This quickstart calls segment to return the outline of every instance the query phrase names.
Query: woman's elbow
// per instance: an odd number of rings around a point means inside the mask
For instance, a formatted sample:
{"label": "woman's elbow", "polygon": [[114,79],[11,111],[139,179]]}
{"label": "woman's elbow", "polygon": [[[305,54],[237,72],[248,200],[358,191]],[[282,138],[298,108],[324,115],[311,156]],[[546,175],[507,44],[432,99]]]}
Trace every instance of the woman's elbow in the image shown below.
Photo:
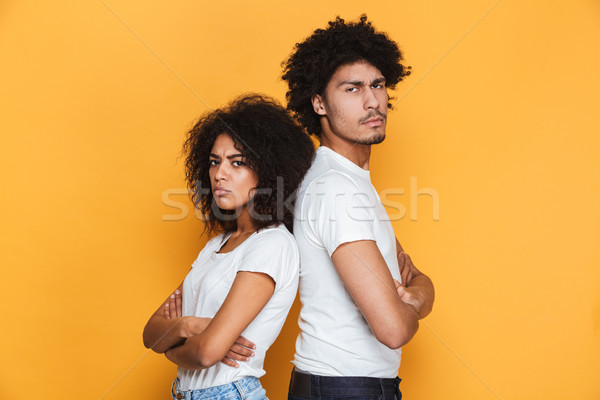
{"label": "woman's elbow", "polygon": [[200,354],[196,359],[197,368],[194,368],[199,370],[202,369],[206,369],[211,367],[216,364],[220,360],[210,355],[202,354]]}
{"label": "woman's elbow", "polygon": [[162,349],[160,345],[159,346],[159,341],[156,341],[149,332],[147,328],[145,328],[142,337],[144,346],[148,349],[150,349],[159,354],[163,353],[168,349]]}
{"label": "woman's elbow", "polygon": [[159,354],[162,354],[166,352],[169,348],[164,347],[159,344],[161,343],[153,343],[145,337],[143,341],[145,347]]}
{"label": "woman's elbow", "polygon": [[215,349],[215,346],[213,346],[208,343],[199,342],[194,350],[195,357],[195,361],[198,367],[195,369],[206,369],[211,367],[216,364],[224,358],[224,355],[221,355],[221,352]]}

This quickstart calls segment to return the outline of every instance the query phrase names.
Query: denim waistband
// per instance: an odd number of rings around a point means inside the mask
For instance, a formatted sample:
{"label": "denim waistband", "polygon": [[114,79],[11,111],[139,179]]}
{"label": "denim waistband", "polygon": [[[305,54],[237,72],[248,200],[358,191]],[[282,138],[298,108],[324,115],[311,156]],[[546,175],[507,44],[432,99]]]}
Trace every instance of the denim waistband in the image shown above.
{"label": "denim waistband", "polygon": [[401,393],[399,389],[400,378],[347,377],[336,377],[313,375],[293,370],[290,384],[290,393],[299,396],[309,398],[318,394],[341,395],[396,395],[398,399],[401,399]]}
{"label": "denim waistband", "polygon": [[255,377],[244,377],[244,378],[228,384],[202,389],[190,390],[184,391],[180,389],[180,383],[179,378],[175,378],[172,385],[171,392],[173,400],[198,400],[211,399],[220,394],[224,394],[228,392],[237,391],[242,399],[246,397],[246,393],[250,392],[261,386],[260,380]]}

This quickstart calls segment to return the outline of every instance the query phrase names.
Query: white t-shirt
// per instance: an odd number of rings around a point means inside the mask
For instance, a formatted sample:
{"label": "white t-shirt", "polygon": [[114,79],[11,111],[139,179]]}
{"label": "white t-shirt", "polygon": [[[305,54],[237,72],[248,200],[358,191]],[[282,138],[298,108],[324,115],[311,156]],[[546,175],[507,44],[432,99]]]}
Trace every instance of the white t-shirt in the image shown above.
{"label": "white t-shirt", "polygon": [[274,294],[263,309],[244,331],[241,335],[256,344],[255,355],[248,362],[239,362],[240,368],[230,367],[220,362],[207,369],[201,370],[190,370],[179,367],[178,374],[182,390],[196,390],[226,384],[247,376],[260,377],[264,375],[263,365],[266,352],[279,334],[297,292],[298,280],[299,256],[295,240],[283,224],[276,227],[267,228],[253,234],[235,249],[227,253],[217,253],[231,234],[221,234],[208,242],[194,263],[183,284],[182,316],[213,317],[221,306],[230,290],[237,273],[241,271],[261,272],[269,275],[276,283]]}
{"label": "white t-shirt", "polygon": [[393,350],[377,340],[340,278],[331,259],[333,253],[340,244],[361,240],[374,240],[383,256],[394,279],[400,280],[396,251],[396,242],[392,225],[377,193],[370,180],[370,173],[327,147],[319,147],[315,159],[300,187],[295,209],[294,235],[297,241],[301,259],[299,292],[302,305],[299,321],[300,333],[296,342],[296,354],[293,362],[297,369],[316,375],[331,376],[360,376],[384,378],[395,378],[400,364],[401,349]]}

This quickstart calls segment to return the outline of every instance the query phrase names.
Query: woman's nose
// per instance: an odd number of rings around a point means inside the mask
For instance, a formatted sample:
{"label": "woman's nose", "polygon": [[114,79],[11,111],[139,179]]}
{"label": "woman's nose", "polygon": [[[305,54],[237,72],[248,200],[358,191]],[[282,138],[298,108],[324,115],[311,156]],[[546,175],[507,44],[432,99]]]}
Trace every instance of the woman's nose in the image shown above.
{"label": "woman's nose", "polygon": [[226,178],[228,174],[227,167],[223,164],[225,163],[221,163],[215,168],[217,168],[215,174],[215,180],[219,180],[226,179]]}

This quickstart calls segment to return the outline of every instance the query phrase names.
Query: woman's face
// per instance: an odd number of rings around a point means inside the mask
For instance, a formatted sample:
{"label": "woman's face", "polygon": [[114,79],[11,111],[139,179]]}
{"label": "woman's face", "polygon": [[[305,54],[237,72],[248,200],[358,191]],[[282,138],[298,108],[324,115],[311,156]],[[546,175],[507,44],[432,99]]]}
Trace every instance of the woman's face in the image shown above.
{"label": "woman's face", "polygon": [[223,133],[217,137],[213,145],[209,159],[210,166],[209,170],[209,174],[213,196],[219,208],[226,210],[236,210],[246,206],[252,196],[251,191],[258,185],[258,178],[255,172],[247,166],[245,158],[234,146],[234,142],[228,134]]}

